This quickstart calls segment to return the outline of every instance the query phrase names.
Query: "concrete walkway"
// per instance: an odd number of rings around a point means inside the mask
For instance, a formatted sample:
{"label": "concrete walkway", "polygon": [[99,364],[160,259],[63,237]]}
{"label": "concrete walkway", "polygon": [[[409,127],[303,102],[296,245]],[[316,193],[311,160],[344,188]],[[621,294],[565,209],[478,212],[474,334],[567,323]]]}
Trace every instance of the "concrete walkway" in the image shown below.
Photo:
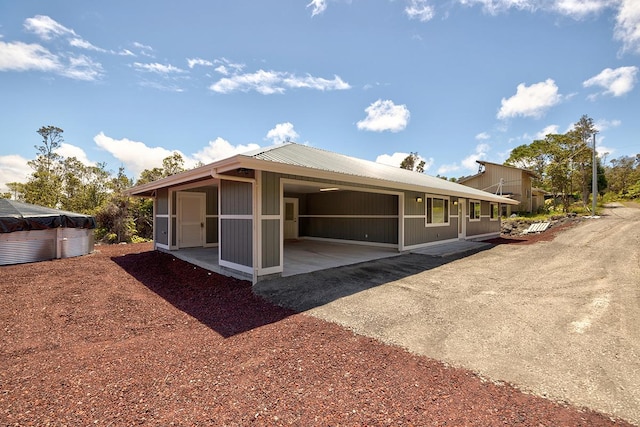
{"label": "concrete walkway", "polygon": [[[284,248],[284,270],[281,277],[287,277],[300,274],[305,274],[317,271],[402,255],[395,248],[322,241],[310,240],[285,241]],[[173,256],[210,271],[226,275],[231,275],[230,270],[223,270],[218,263],[218,247],[209,248],[188,248],[167,252]],[[454,241],[430,246],[405,252],[440,257],[446,257],[484,249],[490,247],[488,243],[468,241]],[[239,275],[242,280],[248,277]]]}

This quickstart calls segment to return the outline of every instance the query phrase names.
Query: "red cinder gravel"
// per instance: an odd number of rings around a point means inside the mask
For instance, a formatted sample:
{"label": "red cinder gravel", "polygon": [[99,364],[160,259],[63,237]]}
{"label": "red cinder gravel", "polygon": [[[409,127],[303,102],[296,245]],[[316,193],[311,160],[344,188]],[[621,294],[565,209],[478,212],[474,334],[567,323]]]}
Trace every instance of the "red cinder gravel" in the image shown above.
{"label": "red cinder gravel", "polygon": [[109,426],[154,425],[279,426],[458,426],[462,425],[583,426],[629,425],[596,413],[521,393],[512,387],[483,380],[469,371],[447,367],[439,362],[357,335],[334,324],[279,308],[253,295],[250,284],[211,273],[152,249],[150,244],[99,246],[97,252],[83,257],[21,265],[0,267],[0,425]]}

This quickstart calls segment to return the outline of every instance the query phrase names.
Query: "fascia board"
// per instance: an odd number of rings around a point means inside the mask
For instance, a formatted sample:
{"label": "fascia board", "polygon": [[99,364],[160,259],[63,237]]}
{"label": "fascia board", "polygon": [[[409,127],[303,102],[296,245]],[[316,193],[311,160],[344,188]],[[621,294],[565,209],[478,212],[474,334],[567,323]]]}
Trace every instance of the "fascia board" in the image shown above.
{"label": "fascia board", "polygon": [[520,204],[520,202],[469,187],[459,191],[421,185],[409,184],[393,181],[384,180],[376,178],[358,176],[310,168],[302,166],[292,165],[250,158],[245,157],[221,170],[216,168],[217,173],[221,173],[241,167],[263,171],[307,177],[332,181],[338,181],[376,187],[384,189],[404,190],[454,196],[466,198],[477,198],[482,200],[515,205]]}

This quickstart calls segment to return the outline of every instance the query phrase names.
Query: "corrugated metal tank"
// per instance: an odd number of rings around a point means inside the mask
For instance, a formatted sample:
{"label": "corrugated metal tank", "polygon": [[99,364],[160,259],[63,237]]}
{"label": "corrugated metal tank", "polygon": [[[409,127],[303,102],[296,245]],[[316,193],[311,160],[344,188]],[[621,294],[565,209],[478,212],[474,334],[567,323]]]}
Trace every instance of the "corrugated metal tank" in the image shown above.
{"label": "corrugated metal tank", "polygon": [[60,258],[65,258],[79,256],[94,252],[94,229],[56,228],[54,229],[22,231],[17,232],[0,234],[0,265],[6,265],[35,262]]}

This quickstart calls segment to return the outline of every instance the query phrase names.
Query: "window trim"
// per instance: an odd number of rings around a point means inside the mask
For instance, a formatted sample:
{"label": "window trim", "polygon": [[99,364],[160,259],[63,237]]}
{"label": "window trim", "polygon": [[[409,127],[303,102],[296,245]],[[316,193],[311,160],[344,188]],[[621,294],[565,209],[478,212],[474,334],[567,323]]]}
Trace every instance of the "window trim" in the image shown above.
{"label": "window trim", "polygon": [[[495,202],[490,202],[490,220],[493,221],[498,221],[500,218],[500,204]],[[496,214],[494,216],[494,207],[496,208],[495,212]]]}
{"label": "window trim", "polygon": [[[481,221],[482,213],[481,201],[477,200],[469,200],[469,221],[472,222],[477,222]],[[479,207],[479,212],[477,218],[475,217],[475,213],[474,204],[477,204]]]}
{"label": "window trim", "polygon": [[[425,208],[425,227],[437,227],[450,226],[451,209],[451,205],[450,196],[431,194],[425,194],[424,200]],[[444,205],[445,215],[444,222],[433,222],[433,200],[435,199],[444,200]],[[429,210],[429,206],[431,206],[431,210]]]}

